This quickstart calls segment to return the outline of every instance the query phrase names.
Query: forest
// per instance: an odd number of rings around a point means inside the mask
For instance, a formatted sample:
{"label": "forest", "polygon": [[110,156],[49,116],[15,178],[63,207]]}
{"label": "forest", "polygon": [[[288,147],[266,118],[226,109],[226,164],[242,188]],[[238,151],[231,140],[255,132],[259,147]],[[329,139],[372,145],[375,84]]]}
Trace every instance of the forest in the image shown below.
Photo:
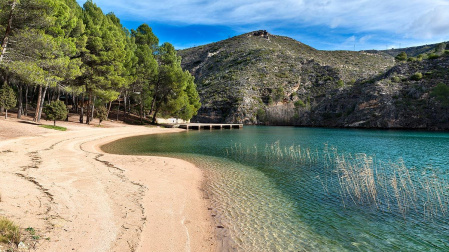
{"label": "forest", "polygon": [[74,0],[1,0],[0,5],[0,37],[1,41],[0,68],[0,99],[1,111],[16,108],[19,120],[23,115],[33,116],[35,122],[39,122],[46,105],[62,100],[70,111],[80,115],[80,123],[90,123],[98,111],[106,111],[109,116],[112,111],[125,120],[130,114],[137,115],[141,124],[145,121],[156,123],[156,117],[174,117],[187,120],[196,114],[201,105],[194,78],[190,73],[181,69],[181,58],[171,43],[161,43],[147,24],[142,24],[135,30],[129,30],[122,25],[118,17],[111,13],[106,14],[91,0],[81,6]]}

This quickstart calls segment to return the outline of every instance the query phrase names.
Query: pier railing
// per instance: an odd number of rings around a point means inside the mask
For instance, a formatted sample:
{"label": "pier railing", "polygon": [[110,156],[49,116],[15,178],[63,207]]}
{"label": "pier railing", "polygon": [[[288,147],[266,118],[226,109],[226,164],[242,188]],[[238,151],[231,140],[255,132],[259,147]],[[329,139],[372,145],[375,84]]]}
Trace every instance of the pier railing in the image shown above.
{"label": "pier railing", "polygon": [[186,124],[179,124],[178,127],[181,128],[189,130],[189,129],[196,130],[202,130],[223,129],[239,129],[243,128],[243,124],[216,124],[198,123],[190,123]]}

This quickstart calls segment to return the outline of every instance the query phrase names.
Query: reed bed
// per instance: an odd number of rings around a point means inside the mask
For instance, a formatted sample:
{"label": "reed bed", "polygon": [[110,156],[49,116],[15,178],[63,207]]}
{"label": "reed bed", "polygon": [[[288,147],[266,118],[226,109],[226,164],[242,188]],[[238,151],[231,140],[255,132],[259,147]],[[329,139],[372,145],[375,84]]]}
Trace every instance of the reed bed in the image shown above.
{"label": "reed bed", "polygon": [[245,162],[272,165],[281,169],[310,169],[316,179],[322,186],[324,191],[328,196],[337,197],[345,207],[352,205],[359,206],[369,206],[385,212],[400,213],[404,218],[412,211],[426,218],[432,218],[446,216],[448,212],[449,198],[448,192],[449,188],[447,180],[444,176],[440,176],[430,167],[419,169],[407,167],[402,159],[395,161],[384,162],[363,153],[353,154],[341,154],[334,148],[327,145],[320,151],[295,145],[289,146],[282,146],[279,141],[261,148],[256,145],[250,146],[243,146],[237,143],[226,150],[228,156],[238,161]]}

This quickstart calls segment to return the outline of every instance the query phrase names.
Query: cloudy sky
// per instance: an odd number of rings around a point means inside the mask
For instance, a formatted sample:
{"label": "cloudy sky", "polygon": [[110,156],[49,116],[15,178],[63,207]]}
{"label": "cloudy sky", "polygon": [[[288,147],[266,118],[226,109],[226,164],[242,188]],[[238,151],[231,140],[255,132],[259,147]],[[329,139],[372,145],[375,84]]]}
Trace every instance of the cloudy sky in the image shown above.
{"label": "cloudy sky", "polygon": [[[102,8],[105,13],[114,12],[128,29],[134,29],[142,23],[146,23],[152,27],[155,34],[160,38],[161,42],[170,42],[180,49],[214,42],[247,32],[263,29],[273,34],[291,37],[318,49],[327,50],[355,50],[395,48],[449,41],[449,0],[291,0],[147,0],[93,0],[96,4]],[[85,1],[77,0],[81,5]]]}

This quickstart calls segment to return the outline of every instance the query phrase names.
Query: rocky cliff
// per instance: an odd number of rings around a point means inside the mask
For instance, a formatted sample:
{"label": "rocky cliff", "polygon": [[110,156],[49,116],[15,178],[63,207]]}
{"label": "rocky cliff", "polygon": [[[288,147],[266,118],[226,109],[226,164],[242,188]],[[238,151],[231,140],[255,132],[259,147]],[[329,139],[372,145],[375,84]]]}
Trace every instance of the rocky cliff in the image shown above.
{"label": "rocky cliff", "polygon": [[[211,44],[179,51],[182,58],[182,66],[195,76],[201,98],[202,106],[198,114],[192,121],[203,122],[236,122],[250,124],[284,125],[340,127],[395,128],[448,129],[448,117],[445,108],[430,95],[431,90],[439,83],[449,84],[448,71],[449,58],[447,54],[431,59],[395,64],[393,52],[372,51],[368,52],[336,51],[320,51],[287,37],[272,35],[264,31],[256,31]],[[421,74],[421,78],[416,77],[417,72]]]}

